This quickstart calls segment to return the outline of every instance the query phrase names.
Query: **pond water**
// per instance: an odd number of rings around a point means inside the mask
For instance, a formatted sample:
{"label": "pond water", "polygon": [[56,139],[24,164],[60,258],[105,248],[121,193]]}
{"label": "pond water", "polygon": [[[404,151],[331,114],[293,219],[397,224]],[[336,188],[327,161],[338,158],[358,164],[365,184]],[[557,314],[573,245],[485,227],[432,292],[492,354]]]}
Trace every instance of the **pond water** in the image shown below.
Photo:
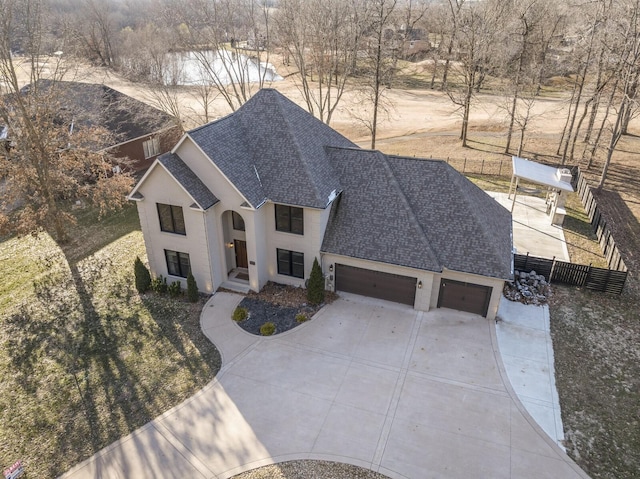
{"label": "pond water", "polygon": [[245,83],[258,82],[262,78],[267,82],[279,81],[283,79],[276,71],[272,64],[259,61],[246,55],[225,50],[207,50],[205,51],[195,51],[172,53],[168,55],[168,67],[164,74],[165,84],[184,85],[203,85],[210,84],[227,85],[233,83]]}

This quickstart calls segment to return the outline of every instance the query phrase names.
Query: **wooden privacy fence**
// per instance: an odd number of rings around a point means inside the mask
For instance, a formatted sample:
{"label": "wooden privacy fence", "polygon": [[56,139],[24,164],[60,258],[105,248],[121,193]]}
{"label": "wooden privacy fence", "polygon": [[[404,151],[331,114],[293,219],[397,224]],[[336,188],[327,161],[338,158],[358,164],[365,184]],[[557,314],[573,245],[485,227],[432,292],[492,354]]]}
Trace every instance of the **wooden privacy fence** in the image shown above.
{"label": "wooden privacy fence", "polygon": [[561,261],[555,259],[549,259],[526,255],[514,254],[514,269],[528,272],[534,270],[541,275],[550,283],[558,283],[583,287],[587,289],[609,293],[618,294],[622,293],[628,272],[594,267],[590,265],[584,265]]}
{"label": "wooden privacy fence", "polygon": [[585,176],[584,176],[579,167],[574,168],[574,187],[590,220],[592,228],[597,237],[604,255],[607,260],[610,269],[620,271],[627,271],[627,268],[623,260],[609,228],[600,211]]}

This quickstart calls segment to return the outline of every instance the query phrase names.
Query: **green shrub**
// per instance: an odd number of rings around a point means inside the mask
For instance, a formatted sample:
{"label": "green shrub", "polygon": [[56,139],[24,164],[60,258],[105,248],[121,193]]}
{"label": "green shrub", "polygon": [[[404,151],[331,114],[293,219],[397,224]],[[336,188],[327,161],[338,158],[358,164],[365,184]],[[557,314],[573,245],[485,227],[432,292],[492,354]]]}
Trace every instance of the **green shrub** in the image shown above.
{"label": "green shrub", "polygon": [[314,260],[307,287],[307,298],[310,304],[315,305],[321,304],[324,300],[324,279],[322,271],[316,257]]}
{"label": "green shrub", "polygon": [[308,318],[306,314],[302,313],[300,313],[296,315],[295,320],[296,318],[297,323],[302,323],[308,321],[309,318]]}
{"label": "green shrub", "polygon": [[144,294],[150,289],[151,285],[151,277],[150,273],[148,269],[142,262],[139,257],[136,257],[134,264],[135,285],[137,290],[140,294]]}
{"label": "green shrub", "polygon": [[238,306],[234,311],[232,315],[232,319],[237,322],[240,322],[244,320],[248,317],[248,311],[246,308]]}
{"label": "green shrub", "polygon": [[263,336],[270,336],[274,334],[276,329],[276,325],[272,322],[265,322],[260,328],[260,334]]}
{"label": "green shrub", "polygon": [[166,278],[165,278],[161,275],[160,275],[156,278],[152,279],[151,284],[151,289],[156,293],[161,294],[165,294],[167,291],[168,287]]}
{"label": "green shrub", "polygon": [[187,297],[189,301],[194,303],[199,300],[199,294],[197,284],[195,279],[190,270],[187,277]]}
{"label": "green shrub", "polygon": [[174,281],[168,286],[167,290],[171,298],[176,298],[180,296],[182,292],[181,285],[180,281]]}

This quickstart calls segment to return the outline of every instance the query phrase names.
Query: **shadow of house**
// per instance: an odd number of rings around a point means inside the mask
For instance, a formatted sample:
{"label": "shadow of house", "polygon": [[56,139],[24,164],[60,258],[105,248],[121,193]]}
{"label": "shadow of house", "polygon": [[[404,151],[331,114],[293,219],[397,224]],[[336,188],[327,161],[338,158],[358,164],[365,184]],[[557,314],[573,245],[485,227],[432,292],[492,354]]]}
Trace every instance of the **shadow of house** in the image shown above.
{"label": "shadow of house", "polygon": [[[68,125],[72,135],[76,129],[99,128],[108,132],[108,140],[97,141],[91,145],[82,145],[96,151],[107,151],[116,159],[123,159],[120,168],[134,172],[147,169],[159,154],[169,151],[181,134],[181,129],[171,116],[153,107],[128,96],[105,85],[75,82],[39,80],[36,87],[45,95],[54,87],[58,113],[55,121]],[[31,84],[22,88],[21,92],[26,95],[35,86]],[[5,126],[5,142],[11,140],[11,131]]]}

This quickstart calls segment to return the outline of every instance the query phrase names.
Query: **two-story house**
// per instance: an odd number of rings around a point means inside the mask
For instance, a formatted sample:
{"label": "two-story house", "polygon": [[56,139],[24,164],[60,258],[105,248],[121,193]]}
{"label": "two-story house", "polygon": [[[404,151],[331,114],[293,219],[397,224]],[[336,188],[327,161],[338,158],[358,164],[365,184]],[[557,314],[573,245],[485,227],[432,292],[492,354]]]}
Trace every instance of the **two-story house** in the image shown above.
{"label": "two-story house", "polygon": [[274,90],[263,89],[233,114],[186,133],[172,151],[159,157],[132,191],[130,199],[136,201],[152,274],[183,281],[190,269],[202,291],[213,292],[230,281],[246,283],[247,289],[258,291],[269,281],[304,287],[315,257],[321,262],[327,289],[354,293],[409,304],[422,311],[437,307],[451,307],[491,317],[495,316],[504,281],[512,277],[511,218],[509,212],[444,162],[391,156],[360,148]]}

